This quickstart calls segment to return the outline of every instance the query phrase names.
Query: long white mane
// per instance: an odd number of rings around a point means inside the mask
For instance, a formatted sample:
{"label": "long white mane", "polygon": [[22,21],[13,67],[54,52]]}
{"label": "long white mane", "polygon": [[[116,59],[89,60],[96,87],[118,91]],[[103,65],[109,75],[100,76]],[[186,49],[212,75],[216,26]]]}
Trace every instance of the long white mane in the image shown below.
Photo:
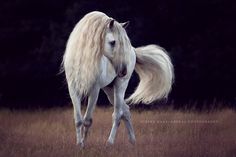
{"label": "long white mane", "polygon": [[87,95],[91,88],[94,84],[99,73],[99,65],[103,50],[104,37],[107,24],[109,23],[110,19],[108,16],[103,13],[94,11],[84,16],[77,24],[70,35],[69,39],[67,43],[66,50],[64,57],[64,67],[69,87],[74,86],[73,88],[77,90],[77,91],[80,96]]}

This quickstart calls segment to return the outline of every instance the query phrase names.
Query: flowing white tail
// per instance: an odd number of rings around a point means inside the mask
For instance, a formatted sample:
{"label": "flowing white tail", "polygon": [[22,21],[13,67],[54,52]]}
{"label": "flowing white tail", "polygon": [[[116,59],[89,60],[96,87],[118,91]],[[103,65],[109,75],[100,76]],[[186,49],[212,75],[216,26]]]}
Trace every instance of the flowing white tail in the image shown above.
{"label": "flowing white tail", "polygon": [[156,100],[167,97],[170,91],[171,91],[171,87],[174,79],[174,75],[173,66],[169,57],[166,52],[163,48],[156,45],[146,45],[148,46],[139,47],[135,49],[136,53],[136,60],[135,71],[138,73],[140,80],[139,84],[137,88],[133,94],[126,101],[133,104],[142,102],[143,103],[148,104]]}

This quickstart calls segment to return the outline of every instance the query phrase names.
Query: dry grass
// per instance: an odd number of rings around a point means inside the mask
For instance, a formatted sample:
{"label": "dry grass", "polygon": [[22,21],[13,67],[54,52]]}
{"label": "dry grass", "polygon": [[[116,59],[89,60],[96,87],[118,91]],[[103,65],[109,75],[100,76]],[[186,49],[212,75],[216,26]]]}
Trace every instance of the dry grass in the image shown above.
{"label": "dry grass", "polygon": [[132,111],[132,115],[137,141],[135,147],[128,143],[126,131],[123,124],[119,128],[117,137],[114,146],[106,147],[105,143],[107,139],[111,126],[111,120],[112,108],[106,109],[97,108],[94,117],[94,121],[87,143],[86,148],[82,150],[75,145],[75,133],[72,115],[72,109],[64,108],[58,108],[45,111],[18,111],[0,110],[0,156],[7,157],[17,156],[18,157],[28,157],[43,156],[47,157],[54,156],[60,157],[71,156],[103,156],[101,157],[110,156],[180,156],[185,157],[194,156],[215,156],[223,157],[236,156],[236,112],[227,109],[208,113],[184,112],[171,110],[163,111],[159,110],[138,112],[139,111]]}

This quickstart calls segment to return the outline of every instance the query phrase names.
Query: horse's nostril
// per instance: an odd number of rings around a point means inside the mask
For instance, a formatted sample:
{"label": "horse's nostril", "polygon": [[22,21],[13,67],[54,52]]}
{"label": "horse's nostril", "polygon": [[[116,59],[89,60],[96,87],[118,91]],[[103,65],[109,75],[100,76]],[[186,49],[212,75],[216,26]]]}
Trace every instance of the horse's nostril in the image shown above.
{"label": "horse's nostril", "polygon": [[119,72],[118,76],[120,77],[124,77],[127,73],[127,68],[125,67]]}
{"label": "horse's nostril", "polygon": [[125,76],[127,73],[127,69],[125,67],[122,72],[123,75]]}

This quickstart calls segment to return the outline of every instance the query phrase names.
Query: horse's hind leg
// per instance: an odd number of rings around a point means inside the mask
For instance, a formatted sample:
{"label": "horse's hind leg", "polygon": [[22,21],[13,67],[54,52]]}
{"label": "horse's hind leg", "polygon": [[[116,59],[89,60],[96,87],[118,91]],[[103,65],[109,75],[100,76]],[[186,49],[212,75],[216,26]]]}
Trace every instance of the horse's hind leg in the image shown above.
{"label": "horse's hind leg", "polygon": [[84,142],[86,140],[89,129],[91,127],[92,123],[92,116],[94,115],[92,115],[95,108],[99,93],[99,89],[100,90],[98,87],[94,87],[91,91],[89,96],[88,99],[88,105],[84,116],[84,120],[82,130],[82,142]]}
{"label": "horse's hind leg", "polygon": [[83,122],[81,112],[81,98],[77,95],[75,90],[74,89],[69,87],[69,91],[72,102],[73,103],[74,113],[75,126],[76,130],[77,144],[80,144],[82,148],[84,146],[81,135],[81,129]]}
{"label": "horse's hind leg", "polygon": [[103,90],[107,96],[108,99],[111,104],[114,105],[114,91],[113,87],[104,87]]}

